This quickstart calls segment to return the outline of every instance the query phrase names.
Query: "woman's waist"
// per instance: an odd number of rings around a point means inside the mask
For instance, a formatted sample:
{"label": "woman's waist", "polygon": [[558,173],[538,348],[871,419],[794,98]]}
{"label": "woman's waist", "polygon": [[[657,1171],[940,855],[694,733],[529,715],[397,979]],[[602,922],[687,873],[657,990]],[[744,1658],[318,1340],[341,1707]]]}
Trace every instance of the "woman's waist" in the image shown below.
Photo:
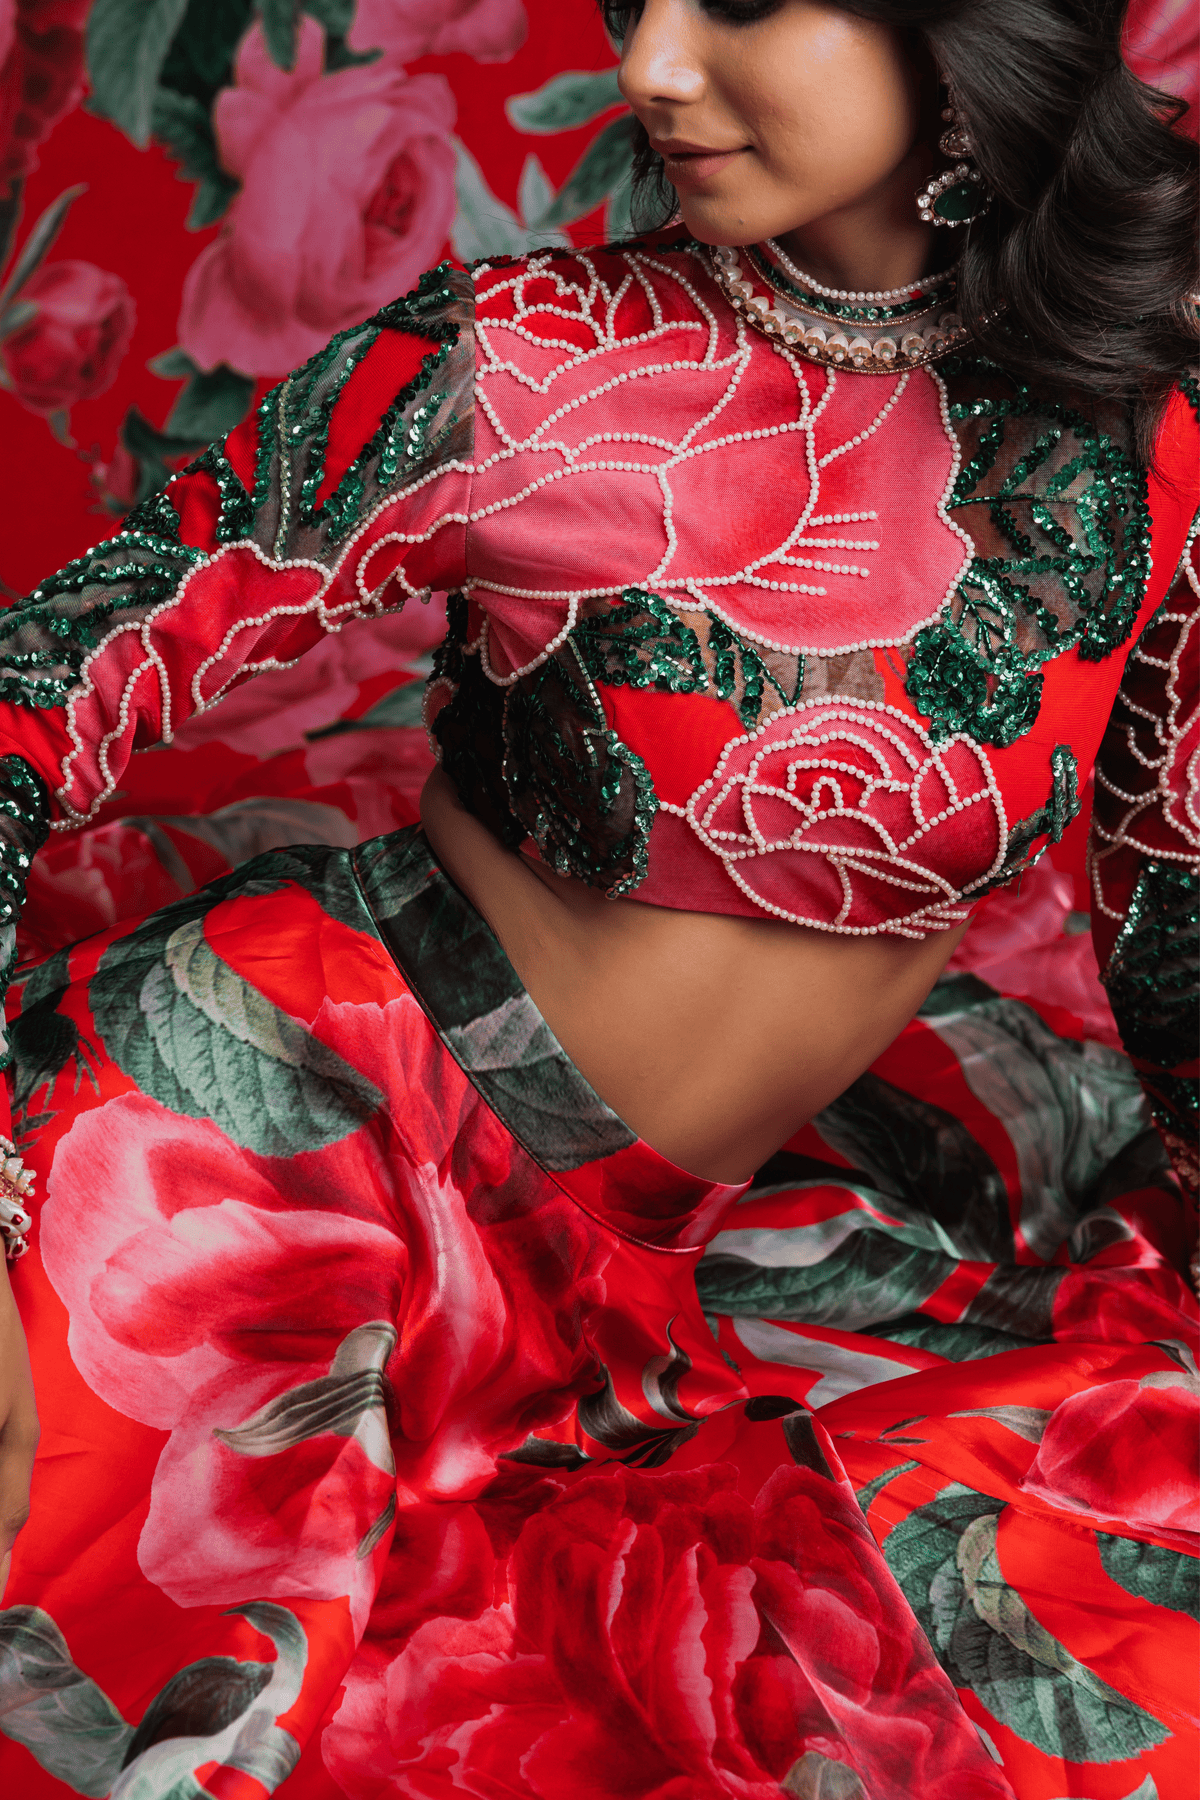
{"label": "woman's waist", "polygon": [[437,777],[422,800],[426,833],[442,865],[490,925],[542,1017],[591,1086],[640,1138],[675,1163],[717,1182],[742,1182],[804,1123],[860,1074],[912,1017],[962,934],[940,931],[922,942],[828,934],[773,920],[685,910],[605,896],[505,848],[463,808],[447,778]]}

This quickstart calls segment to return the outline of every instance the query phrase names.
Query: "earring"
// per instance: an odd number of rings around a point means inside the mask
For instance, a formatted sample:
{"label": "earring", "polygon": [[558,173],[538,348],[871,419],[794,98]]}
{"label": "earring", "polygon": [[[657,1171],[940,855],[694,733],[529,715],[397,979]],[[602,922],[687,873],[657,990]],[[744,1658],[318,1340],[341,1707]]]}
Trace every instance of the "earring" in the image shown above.
{"label": "earring", "polygon": [[[967,161],[959,160],[955,165],[932,178],[916,196],[917,209],[922,220],[936,226],[953,227],[974,222],[988,210],[994,197],[988,188],[981,172]],[[974,155],[974,142],[951,93],[950,104],[942,111],[942,118],[949,126],[939,139],[939,148],[943,154],[960,159]]]}

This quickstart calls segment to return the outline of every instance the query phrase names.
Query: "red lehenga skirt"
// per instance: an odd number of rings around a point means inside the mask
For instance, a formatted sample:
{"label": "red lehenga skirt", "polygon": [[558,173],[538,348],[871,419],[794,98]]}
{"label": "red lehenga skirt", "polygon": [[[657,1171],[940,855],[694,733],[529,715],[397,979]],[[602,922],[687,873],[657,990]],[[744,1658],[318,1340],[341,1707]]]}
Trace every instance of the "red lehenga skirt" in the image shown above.
{"label": "red lehenga skirt", "polygon": [[1016,1793],[1023,1800],[1186,1800],[1196,1784],[1197,1310],[1184,1281],[1185,1221],[1126,1060],[1070,1021],[954,973],[876,1066],[741,1191],[697,1181],[636,1140],[564,1056],[482,919],[437,868],[420,834],[402,829],[357,846],[275,849],[162,908],[44,957],[13,991],[11,1092],[41,1198],[32,1253],[13,1272],[33,1354],[43,1427],[32,1505],[0,1616],[0,1794],[26,1800],[77,1793],[131,1800],[386,1800],[653,1800],[927,1800]]}

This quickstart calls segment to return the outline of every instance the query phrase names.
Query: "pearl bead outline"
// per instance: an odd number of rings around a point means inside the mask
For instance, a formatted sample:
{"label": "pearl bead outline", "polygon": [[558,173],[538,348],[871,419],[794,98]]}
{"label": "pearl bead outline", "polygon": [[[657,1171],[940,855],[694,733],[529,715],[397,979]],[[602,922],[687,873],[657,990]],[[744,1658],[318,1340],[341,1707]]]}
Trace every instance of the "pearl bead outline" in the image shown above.
{"label": "pearl bead outline", "polygon": [[[659,800],[660,809],[685,819],[705,846],[718,856],[738,888],[762,910],[789,922],[846,935],[867,936],[887,934],[923,939],[927,930],[949,930],[970,914],[968,896],[975,888],[986,887],[1003,865],[1009,842],[1008,815],[985,750],[961,733],[935,747],[917,720],[889,704],[836,697],[813,699],[775,713],[754,730],[728,741],[712,774],[698,786],[684,806]],[[929,750],[918,766],[914,756],[885,724],[874,727],[915,771],[908,793],[913,812],[924,827],[896,849],[904,850],[950,816],[990,797],[996,815],[998,843],[996,854],[988,871],[960,892],[930,869],[900,857],[889,859],[913,870],[942,890],[942,900],[874,926],[858,927],[843,923],[853,901],[844,872],[839,871],[844,899],[838,918],[832,922],[792,912],[760,897],[740,874],[735,863],[787,850],[808,855],[809,847],[769,844],[759,834],[757,847],[737,852],[722,850],[713,834],[696,818],[696,807],[706,789],[721,779],[730,755],[773,729],[777,735],[781,719],[820,712],[824,720],[856,724],[863,729],[861,713],[892,715]],[[942,761],[948,749],[960,742],[971,751],[983,779],[974,796],[959,796],[957,785]],[[956,801],[930,821],[923,821],[916,788],[926,772],[933,767]],[[862,872],[897,885],[908,885],[899,877],[873,864]],[[848,860],[861,853],[838,845],[824,847],[830,859]],[[775,740],[764,752],[787,747],[788,740]],[[860,808],[843,808],[845,816],[863,816]],[[731,777],[721,795],[743,782]],[[778,788],[762,789],[778,798]],[[844,741],[846,733],[831,734]]]}

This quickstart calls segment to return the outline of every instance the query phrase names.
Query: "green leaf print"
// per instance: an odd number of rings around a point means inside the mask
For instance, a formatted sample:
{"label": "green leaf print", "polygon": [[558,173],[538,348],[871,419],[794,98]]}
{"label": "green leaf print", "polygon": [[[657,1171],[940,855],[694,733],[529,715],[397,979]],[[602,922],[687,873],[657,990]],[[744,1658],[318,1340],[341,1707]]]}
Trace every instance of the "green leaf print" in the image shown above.
{"label": "green leaf print", "polygon": [[1128,1592],[1154,1604],[1187,1614],[1200,1621],[1200,1562],[1195,1557],[1158,1546],[1098,1531],[1096,1538],[1101,1561],[1108,1576]]}
{"label": "green leaf print", "polygon": [[1099,1679],[1036,1621],[1021,1597],[1004,1579],[995,1547],[999,1502],[953,1483],[894,1527],[883,1544],[884,1554],[941,1663],[956,1686],[970,1688],[993,1716],[1043,1753],[1079,1763],[1121,1762],[1162,1743],[1170,1733],[1157,1719]]}
{"label": "green leaf print", "polygon": [[75,1061],[75,1093],[86,1075],[96,1086],[96,1077],[92,1068],[93,1046],[81,1036],[74,1021],[56,1010],[69,985],[68,950],[62,949],[34,968],[18,988],[22,1010],[8,1021],[8,1035],[12,1058],[12,1109],[19,1139],[34,1127],[28,1110],[36,1095],[45,1090],[48,1096],[62,1070]]}
{"label": "green leaf print", "polygon": [[516,129],[525,133],[554,134],[586,124],[614,106],[624,104],[617,83],[617,72],[614,68],[594,73],[567,71],[555,76],[537,91],[509,96],[505,106],[507,116]]}
{"label": "green leaf print", "polygon": [[633,1133],[590,1087],[545,1023],[489,926],[438,869],[423,838],[406,829],[360,848],[354,864],[385,943],[453,1056],[514,1135],[549,1170],[566,1170],[626,1148],[635,1141]]}
{"label": "green leaf print", "polygon": [[782,1792],[799,1800],[867,1800],[866,1790],[856,1772],[843,1762],[811,1750],[805,1752],[791,1767],[781,1779],[780,1786]]}
{"label": "green leaf print", "polygon": [[962,1323],[946,1323],[914,1314],[904,1319],[866,1328],[870,1335],[883,1335],[894,1344],[911,1346],[932,1352],[954,1362],[977,1360],[1019,1349],[1030,1348],[1042,1340],[994,1328]]}
{"label": "green leaf print", "polygon": [[270,1794],[284,1782],[300,1757],[300,1744],[275,1721],[290,1710],[299,1695],[308,1658],[307,1637],[291,1610],[267,1602],[231,1608],[276,1646],[274,1662],[244,1661],[225,1655],[204,1657],[180,1669],[151,1701],[136,1728],[127,1723],[103,1691],[78,1668],[55,1621],[38,1607],[18,1606],[0,1612],[0,1732],[26,1747],[43,1770],[75,1792],[101,1800],[119,1780],[122,1800],[202,1800],[206,1791],[196,1783],[192,1769],[211,1760],[243,1772]]}
{"label": "green leaf print", "polygon": [[926,1214],[941,1225],[958,1256],[978,1261],[1012,1261],[1014,1246],[1007,1190],[994,1161],[965,1125],[949,1111],[910,1094],[868,1070],[815,1119],[821,1137],[866,1174],[881,1193],[903,1200],[912,1211]]}
{"label": "green leaf print", "polygon": [[0,1612],[0,1733],[28,1749],[44,1770],[78,1793],[97,1797],[107,1795],[123,1767],[134,1732],[101,1689],[75,1666],[62,1633],[49,1615],[33,1606],[15,1606]]}
{"label": "green leaf print", "polygon": [[[822,1243],[813,1242],[813,1261],[802,1261],[805,1250],[799,1247],[794,1261],[785,1260],[787,1245],[781,1242],[778,1262],[767,1261],[768,1250],[740,1252],[726,1247],[741,1234],[731,1230],[718,1234],[696,1269],[696,1285],[705,1310],[741,1316],[758,1316],[854,1330],[914,1311],[956,1268],[954,1257],[901,1241],[896,1234],[864,1225],[862,1213],[851,1214],[852,1228],[821,1257]],[[796,1234],[778,1232],[769,1235],[781,1240]],[[822,1230],[819,1226],[810,1228],[815,1241]]]}
{"label": "green leaf print", "polygon": [[203,914],[215,904],[212,889],[156,914],[106,950],[88,991],[93,1014],[109,1055],[146,1093],[169,1109],[190,1117],[210,1119],[239,1146],[262,1155],[292,1155],[340,1141],[374,1114],[382,1098],[375,1086],[242,978],[215,954],[205,939]]}
{"label": "green leaf print", "polygon": [[186,12],[187,0],[96,0],[88,19],[86,37],[88,72],[91,80],[93,109],[116,123],[139,148],[145,148],[149,138],[152,108],[158,80],[173,37]]}
{"label": "green leaf print", "polygon": [[856,1498],[865,1518],[868,1514],[871,1505],[883,1488],[900,1475],[918,1469],[921,1465],[914,1461],[908,1460],[892,1466],[867,1482],[862,1488],[856,1489]]}

